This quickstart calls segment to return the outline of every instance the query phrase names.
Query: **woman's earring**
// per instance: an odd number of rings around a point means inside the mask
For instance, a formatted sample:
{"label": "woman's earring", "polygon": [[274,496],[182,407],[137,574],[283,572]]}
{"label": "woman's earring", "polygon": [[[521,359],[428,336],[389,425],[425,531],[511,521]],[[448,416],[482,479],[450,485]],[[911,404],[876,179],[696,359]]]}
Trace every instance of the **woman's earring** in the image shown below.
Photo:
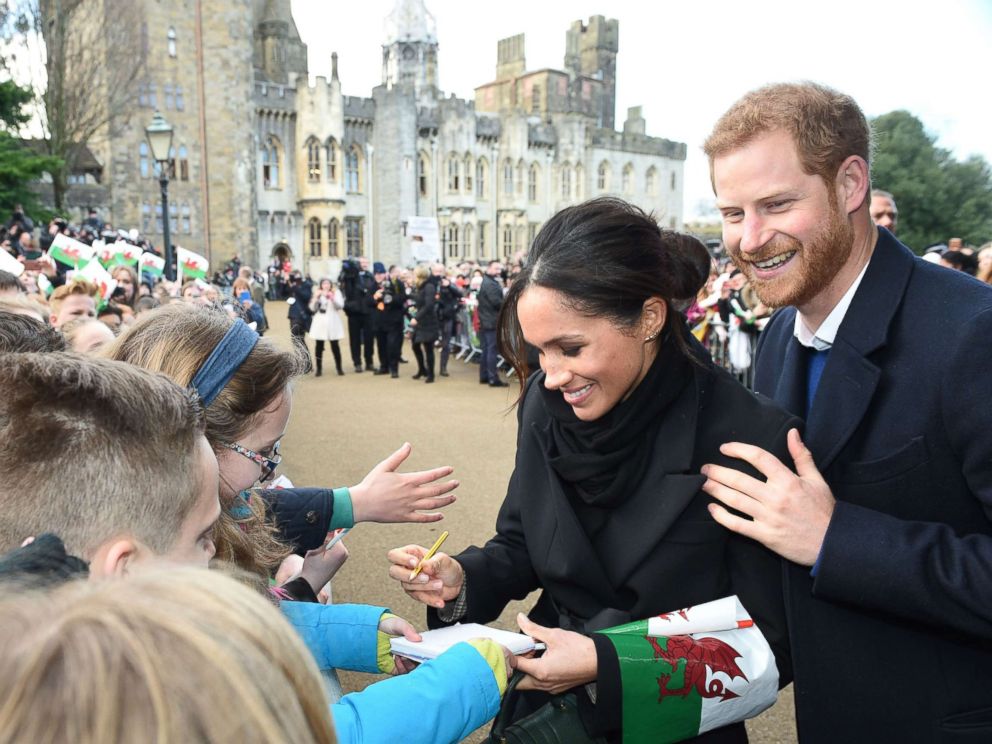
{"label": "woman's earring", "polygon": [[657,337],[659,332],[655,331],[654,333],[644,339],[646,343],[647,342],[653,341]]}

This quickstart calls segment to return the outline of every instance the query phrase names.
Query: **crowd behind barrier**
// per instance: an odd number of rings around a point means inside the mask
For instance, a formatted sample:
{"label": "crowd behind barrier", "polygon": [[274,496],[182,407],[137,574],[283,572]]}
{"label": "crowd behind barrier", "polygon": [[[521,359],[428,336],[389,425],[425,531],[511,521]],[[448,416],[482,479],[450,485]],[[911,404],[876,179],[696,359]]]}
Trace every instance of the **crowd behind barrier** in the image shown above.
{"label": "crowd behind barrier", "polygon": [[[0,370],[21,387],[0,403],[0,426],[9,462],[45,483],[8,482],[0,511],[20,503],[17,519],[0,516],[0,583],[16,575],[23,601],[8,590],[0,610],[0,658],[16,660],[17,674],[51,674],[62,648],[52,644],[50,656],[25,654],[49,638],[125,626],[138,641],[127,650],[146,661],[164,648],[207,655],[207,663],[161,668],[162,678],[128,679],[130,725],[161,733],[167,724],[178,741],[205,726],[232,726],[230,715],[208,724],[198,718],[237,694],[256,742],[291,731],[296,741],[456,741],[495,715],[516,661],[494,642],[471,641],[418,668],[389,654],[389,637],[418,635],[411,625],[382,608],[330,603],[330,580],[348,557],[343,543],[327,547],[333,536],[359,522],[428,522],[453,500],[448,466],[412,474],[396,472],[411,451],[408,444],[376,466],[360,484],[347,488],[295,488],[286,480],[271,488],[291,410],[287,387],[298,374],[322,375],[326,343],[338,376],[353,371],[397,379],[408,348],[417,366],[406,378],[431,383],[448,376],[449,361],[478,366],[480,384],[502,388],[517,373],[496,347],[496,321],[504,297],[528,265],[525,253],[510,260],[401,267],[349,258],[337,277],[310,277],[282,260],[258,272],[235,257],[217,269],[199,255],[178,249],[175,267],[165,267],[159,249],[136,231],[116,229],[93,214],[79,227],[57,217],[41,230],[19,209],[0,231]],[[755,348],[773,313],[717,247],[705,285],[679,307],[695,340],[742,384],[753,389]],[[236,578],[192,579],[168,601],[180,605],[221,596],[243,609],[242,622],[219,619],[191,635],[194,620],[172,623],[146,607],[119,602],[117,592],[64,587],[48,595],[40,590],[88,575],[127,575],[155,556],[204,565],[216,552]],[[154,471],[155,452],[169,445],[177,454],[155,486],[182,494],[188,513],[147,515],[126,503],[114,518],[128,519],[138,512],[149,522],[124,539],[107,524],[70,526],[65,515],[75,515],[65,478],[92,479],[98,462],[127,486]],[[47,739],[64,718],[47,720],[24,700],[0,721],[0,740]],[[992,243],[977,249],[956,245],[931,251],[932,260],[992,283]],[[178,672],[190,672],[188,720],[175,721],[152,704],[155,684],[173,685]],[[336,667],[397,675],[358,694],[332,692]],[[265,337],[272,300],[286,301],[295,347],[282,353]],[[147,440],[133,470],[125,458],[107,459],[99,447],[122,431]],[[61,695],[80,690],[94,659],[71,657],[51,682]],[[55,442],[70,443],[75,465],[61,473]],[[20,496],[37,488],[52,497],[41,509]],[[160,574],[142,580],[150,592],[164,592],[169,582]],[[193,705],[198,684],[211,691],[210,706]],[[276,692],[285,705],[273,714],[263,699]],[[154,392],[147,400],[117,396],[124,389]],[[398,707],[423,711],[415,722],[394,714]],[[106,659],[125,646],[104,637]],[[269,664],[274,654],[286,655],[292,670]],[[44,358],[63,351],[79,352],[58,364]],[[190,442],[158,426],[167,418]],[[33,612],[49,613],[37,628],[30,621]],[[81,523],[101,513],[95,508],[77,515]],[[63,535],[43,535],[61,519]],[[30,534],[3,534],[36,523]],[[538,367],[536,351],[527,357],[532,371]],[[144,537],[171,530],[169,540]]]}

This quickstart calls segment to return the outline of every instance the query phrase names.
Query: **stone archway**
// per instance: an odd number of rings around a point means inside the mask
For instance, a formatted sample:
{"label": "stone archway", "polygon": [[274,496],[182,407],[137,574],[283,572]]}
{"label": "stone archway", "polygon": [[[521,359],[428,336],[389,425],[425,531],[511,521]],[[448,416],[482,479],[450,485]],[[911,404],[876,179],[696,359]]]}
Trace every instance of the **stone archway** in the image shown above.
{"label": "stone archway", "polygon": [[267,273],[268,284],[267,293],[269,299],[285,299],[288,294],[286,281],[288,274],[287,265],[292,265],[293,253],[287,242],[283,240],[275,244],[271,250],[269,267]]}
{"label": "stone archway", "polygon": [[280,241],[272,248],[271,255],[272,259],[278,257],[281,262],[292,261],[293,255],[292,249],[290,247],[285,241]]}

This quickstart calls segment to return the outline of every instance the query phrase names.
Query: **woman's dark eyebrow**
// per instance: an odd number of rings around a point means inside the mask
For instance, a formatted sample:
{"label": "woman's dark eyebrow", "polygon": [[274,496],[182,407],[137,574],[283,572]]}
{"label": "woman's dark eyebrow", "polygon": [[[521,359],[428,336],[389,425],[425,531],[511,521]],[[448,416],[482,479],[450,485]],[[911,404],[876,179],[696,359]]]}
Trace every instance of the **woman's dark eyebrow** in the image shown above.
{"label": "woman's dark eyebrow", "polygon": [[560,346],[564,344],[581,342],[585,340],[583,336],[579,334],[567,334],[565,335],[557,336],[549,340],[546,344],[546,346]]}

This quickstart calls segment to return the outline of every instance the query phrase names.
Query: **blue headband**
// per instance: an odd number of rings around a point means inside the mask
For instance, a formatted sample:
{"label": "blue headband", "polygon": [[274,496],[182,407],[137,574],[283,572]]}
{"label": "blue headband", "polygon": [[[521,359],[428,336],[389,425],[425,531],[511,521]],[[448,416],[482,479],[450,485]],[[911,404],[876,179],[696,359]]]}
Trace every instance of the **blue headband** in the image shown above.
{"label": "blue headband", "polygon": [[205,408],[211,404],[232,378],[258,342],[259,335],[242,320],[237,319],[197,372],[190,384],[200,397]]}

